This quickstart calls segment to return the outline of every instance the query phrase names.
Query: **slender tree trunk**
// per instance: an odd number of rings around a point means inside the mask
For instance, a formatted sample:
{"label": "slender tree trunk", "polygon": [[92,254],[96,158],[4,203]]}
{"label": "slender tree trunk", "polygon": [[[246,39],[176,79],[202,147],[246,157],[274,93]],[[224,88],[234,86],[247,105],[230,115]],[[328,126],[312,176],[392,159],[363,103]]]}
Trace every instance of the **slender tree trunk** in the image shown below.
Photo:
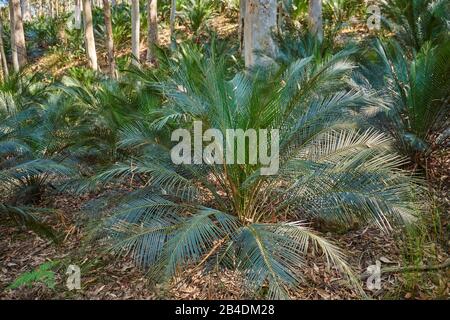
{"label": "slender tree trunk", "polygon": [[139,66],[140,54],[140,23],[139,4],[139,0],[132,0],[132,52],[133,58],[132,56],[133,63],[134,65]]}
{"label": "slender tree trunk", "polygon": [[255,50],[272,56],[275,52],[275,44],[271,36],[272,30],[275,30],[277,23],[277,0],[247,0],[244,22],[244,54],[246,67],[262,64],[263,62],[260,56],[255,53]]}
{"label": "slender tree trunk", "polygon": [[244,23],[246,7],[246,0],[240,0],[239,9],[240,9],[239,16],[239,42],[241,54],[244,55]]}
{"label": "slender tree trunk", "polygon": [[54,0],[54,5],[53,5],[55,9],[55,16],[58,17],[59,17],[60,10],[59,9],[59,2],[58,0]]}
{"label": "slender tree trunk", "polygon": [[104,16],[106,31],[106,41],[108,53],[108,57],[109,73],[112,78],[116,78],[116,69],[114,53],[114,48],[113,35],[111,15],[111,10],[109,2],[109,0],[103,0],[103,4]]}
{"label": "slender tree trunk", "polygon": [[32,17],[31,18],[31,13],[30,9],[29,2],[28,0],[21,0],[21,7],[22,11],[23,21],[30,21]]}
{"label": "slender tree trunk", "polygon": [[86,49],[90,65],[93,70],[97,71],[98,69],[96,49],[93,28],[93,22],[92,15],[91,0],[83,0],[83,11],[84,21],[85,43]]}
{"label": "slender tree trunk", "polygon": [[17,51],[16,43],[15,38],[15,34],[14,29],[15,31],[14,15],[13,6],[11,0],[10,1],[9,5],[10,23],[10,33],[11,39],[10,43],[11,49],[11,56],[13,67],[14,72],[18,72],[20,69]]}
{"label": "slender tree trunk", "polygon": [[158,32],[157,9],[157,0],[148,0],[148,45],[147,58],[147,62],[151,63],[155,63],[155,57],[154,46],[158,44]]}
{"label": "slender tree trunk", "polygon": [[17,72],[24,66],[27,64],[27,57],[25,39],[22,18],[20,2],[19,0],[10,0],[11,29],[11,38],[13,58],[14,70]]}
{"label": "slender tree trunk", "polygon": [[75,0],[74,3],[74,28],[79,30],[80,28],[81,30],[81,21],[82,23],[81,14],[81,0]]}
{"label": "slender tree trunk", "polygon": [[2,68],[4,79],[8,78],[9,74],[9,72],[8,65],[4,48],[3,37],[3,24],[0,20],[0,55],[2,64]]}
{"label": "slender tree trunk", "polygon": [[45,0],[40,0],[39,11],[39,15],[40,17],[44,16]]}
{"label": "slender tree trunk", "polygon": [[317,35],[318,39],[321,40],[323,39],[323,33],[322,12],[322,0],[309,0],[309,29],[312,34]]}
{"label": "slender tree trunk", "polygon": [[175,29],[176,8],[176,0],[171,0],[170,22],[170,33],[171,49],[174,50],[176,46]]}

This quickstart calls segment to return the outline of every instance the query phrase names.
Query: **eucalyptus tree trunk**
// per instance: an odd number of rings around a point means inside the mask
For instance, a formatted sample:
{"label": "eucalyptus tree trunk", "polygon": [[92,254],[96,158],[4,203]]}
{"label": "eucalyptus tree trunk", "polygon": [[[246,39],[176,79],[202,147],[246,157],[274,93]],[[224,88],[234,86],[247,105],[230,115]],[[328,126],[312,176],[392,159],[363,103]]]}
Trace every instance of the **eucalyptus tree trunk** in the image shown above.
{"label": "eucalyptus tree trunk", "polygon": [[3,24],[1,20],[0,22],[0,55],[2,68],[3,78],[6,79],[9,75],[9,71],[6,56],[4,48],[3,37]]}
{"label": "eucalyptus tree trunk", "polygon": [[50,17],[54,18],[55,16],[55,9],[53,4],[53,0],[49,0],[48,4],[48,8],[50,15]]}
{"label": "eucalyptus tree trunk", "polygon": [[81,15],[81,0],[74,0],[74,28],[79,30],[80,28],[81,30],[81,20],[82,22]]}
{"label": "eucalyptus tree trunk", "polygon": [[32,17],[31,18],[31,13],[30,9],[29,2],[28,0],[21,0],[21,7],[22,11],[23,21],[30,21]]}
{"label": "eucalyptus tree trunk", "polygon": [[11,44],[13,59],[14,70],[17,72],[24,66],[27,64],[27,57],[25,39],[21,11],[20,0],[10,0],[10,9],[11,31]]}
{"label": "eucalyptus tree trunk", "polygon": [[309,8],[308,12],[309,16],[309,29],[311,33],[317,36],[319,40],[323,40],[323,32],[322,11],[322,0],[309,0]]}
{"label": "eucalyptus tree trunk", "polygon": [[246,67],[251,67],[255,65],[259,65],[263,63],[263,61],[259,55],[258,52],[270,55],[274,54],[276,49],[275,44],[272,38],[272,32],[277,26],[277,0],[247,0],[245,9],[244,28],[244,54]]}
{"label": "eucalyptus tree trunk", "polygon": [[240,8],[239,17],[239,25],[238,29],[239,35],[239,39],[240,51],[243,56],[244,54],[244,22],[245,16],[246,0],[240,0],[239,3],[239,10]]}
{"label": "eucalyptus tree trunk", "polygon": [[148,13],[148,39],[147,62],[151,63],[155,63],[155,57],[154,46],[158,44],[158,32],[157,9],[157,0],[148,0],[148,9],[147,7]]}
{"label": "eucalyptus tree trunk", "polygon": [[132,56],[133,54],[132,60],[134,65],[139,66],[140,54],[140,23],[139,4],[139,0],[132,0]]}
{"label": "eucalyptus tree trunk", "polygon": [[54,4],[53,4],[55,11],[55,17],[59,17],[60,11],[59,5],[59,1],[58,0],[54,0]]}
{"label": "eucalyptus tree trunk", "polygon": [[176,0],[171,0],[170,22],[170,34],[171,48],[173,51],[176,47],[175,28],[176,9]]}
{"label": "eucalyptus tree trunk", "polygon": [[40,17],[44,16],[45,11],[44,7],[45,9],[45,0],[40,0],[39,8],[38,13],[38,14]]}
{"label": "eucalyptus tree trunk", "polygon": [[85,41],[86,50],[91,68],[96,71],[98,70],[97,56],[93,28],[93,22],[92,15],[91,0],[83,0],[83,9]]}
{"label": "eucalyptus tree trunk", "polygon": [[14,71],[17,72],[21,69],[20,68],[18,57],[17,48],[15,38],[15,34],[14,29],[15,31],[14,16],[13,5],[11,1],[11,0],[10,1],[9,5],[10,25],[10,34],[11,42],[10,40],[11,52],[11,57]]}
{"label": "eucalyptus tree trunk", "polygon": [[103,4],[104,16],[106,31],[106,44],[108,52],[108,56],[109,74],[112,78],[116,78],[116,68],[114,54],[114,46],[111,15],[111,10],[109,2],[109,0],[103,0]]}

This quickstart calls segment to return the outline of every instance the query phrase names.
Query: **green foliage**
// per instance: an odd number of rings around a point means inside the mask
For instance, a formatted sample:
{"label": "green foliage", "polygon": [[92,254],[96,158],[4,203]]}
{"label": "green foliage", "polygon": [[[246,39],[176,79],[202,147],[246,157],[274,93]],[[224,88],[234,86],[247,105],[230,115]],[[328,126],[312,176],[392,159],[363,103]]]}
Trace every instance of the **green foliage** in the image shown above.
{"label": "green foliage", "polygon": [[34,56],[42,55],[45,51],[54,46],[58,44],[59,40],[59,36],[58,31],[62,28],[62,24],[64,24],[65,20],[60,18],[52,18],[42,16],[37,18],[30,22],[25,23],[24,29],[26,33],[27,47],[29,55]]}
{"label": "green foliage", "polygon": [[[345,55],[337,55],[317,63],[311,56],[294,60],[289,64],[254,70],[252,74],[240,72],[228,79],[226,69],[226,59],[212,50],[209,55],[194,48],[183,46],[175,59],[167,61],[170,76],[153,84],[165,98],[165,107],[142,115],[121,130],[120,147],[134,150],[132,160],[119,162],[95,177],[93,181],[104,183],[136,177],[144,182],[144,187],[128,194],[120,201],[114,212],[103,220],[98,229],[112,244],[117,253],[131,254],[138,263],[149,268],[149,274],[160,281],[181,272],[185,266],[235,268],[246,278],[245,285],[255,289],[266,287],[270,298],[283,298],[302,281],[302,268],[311,249],[322,252],[329,264],[344,272],[351,281],[355,280],[341,250],[306,226],[305,219],[318,217],[344,225],[357,221],[375,224],[387,232],[396,223],[408,223],[414,220],[416,205],[411,197],[416,188],[409,175],[401,170],[402,159],[391,151],[389,137],[373,130],[360,131],[348,120],[350,111],[373,103],[369,95],[350,84],[354,66]],[[262,176],[259,165],[173,165],[170,159],[170,142],[158,139],[158,135],[181,126],[190,130],[193,120],[202,120],[204,128],[233,129],[280,129],[280,170],[277,176]]]}
{"label": "green foliage", "polygon": [[289,32],[279,33],[274,34],[274,38],[277,44],[278,49],[275,57],[272,57],[279,63],[285,65],[295,60],[303,58],[312,57],[316,63],[320,63],[336,57],[341,59],[346,57],[355,56],[359,49],[356,45],[350,43],[339,45],[336,42],[333,34],[326,33],[323,39],[319,40],[316,36],[307,31],[289,30]]}
{"label": "green foliage", "polygon": [[[450,81],[448,76],[450,69],[448,62],[450,58],[450,42],[444,43],[438,46],[432,46],[430,42],[423,44],[419,51],[413,54],[413,59],[409,59],[398,43],[394,41],[386,42],[377,41],[375,45],[383,70],[384,79],[379,88],[389,109],[384,118],[380,119],[380,125],[391,133],[397,140],[399,149],[414,160],[416,154],[427,154],[431,143],[430,136],[434,130],[440,132],[447,126],[445,114],[448,110],[448,101],[450,90]],[[378,73],[372,73],[375,77]]]}
{"label": "green foliage", "polygon": [[34,284],[39,282],[51,289],[54,289],[55,285],[55,274],[53,270],[58,264],[58,262],[52,261],[40,265],[38,268],[30,272],[27,272],[18,277],[13,283],[8,286],[8,289],[16,289],[23,286],[32,287]]}
{"label": "green foliage", "polygon": [[428,42],[433,44],[449,42],[449,26],[448,22],[450,19],[450,2],[443,0],[387,0],[382,7],[383,12],[388,15],[388,18],[383,20],[394,34],[398,41],[405,47],[412,50],[419,51],[422,46]]}
{"label": "green foliage", "polygon": [[65,45],[60,48],[67,54],[69,54],[75,56],[80,56],[84,54],[84,37],[83,30],[81,29],[77,29],[73,28],[73,29],[66,28],[65,32],[67,39],[67,41]]}
{"label": "green foliage", "polygon": [[323,3],[323,15],[325,20],[332,23],[337,24],[344,24],[348,25],[348,21],[355,16],[359,16],[363,17],[365,12],[364,10],[366,7],[364,2],[356,0],[325,0]]}
{"label": "green foliage", "polygon": [[48,98],[46,87],[34,77],[29,77],[22,74],[14,74],[0,85],[0,189],[4,192],[3,196],[9,198],[7,202],[2,204],[0,208],[1,215],[11,217],[16,222],[27,226],[43,235],[53,237],[51,229],[40,223],[36,215],[40,210],[29,206],[39,202],[42,193],[52,178],[59,176],[74,175],[73,171],[66,166],[58,153],[59,149],[57,141],[50,135],[57,135],[50,126],[57,124],[51,120],[51,113],[43,109],[43,101]]}
{"label": "green foliage", "polygon": [[212,17],[213,11],[213,5],[211,1],[205,0],[190,0],[186,2],[188,3],[182,5],[183,13],[188,24],[191,30],[195,33],[199,32],[200,29],[205,25],[206,21]]}
{"label": "green foliage", "polygon": [[[129,5],[125,3],[121,3],[111,7],[111,16],[113,32],[113,40],[117,50],[120,50],[131,46],[131,9]],[[104,21],[104,13],[102,8],[96,8],[93,12],[94,31],[98,47],[103,48],[105,43],[104,38],[105,40],[106,33]],[[140,11],[141,30],[146,30],[146,11],[143,6]]]}
{"label": "green foliage", "polygon": [[[433,131],[445,130],[450,88],[449,75],[448,2],[437,0],[389,0],[383,10],[388,15],[385,20],[398,41],[380,40],[366,53],[337,36],[353,15],[363,15],[363,3],[352,0],[325,0],[324,5],[325,35],[323,41],[293,27],[287,32],[275,35],[279,50],[266,66],[243,71],[242,63],[230,45],[213,41],[195,46],[186,41],[174,52],[158,48],[158,68],[121,70],[121,78],[115,81],[83,67],[72,67],[61,81],[49,85],[36,76],[13,74],[0,84],[0,189],[6,200],[0,204],[0,215],[56,240],[53,230],[41,222],[41,214],[50,210],[36,208],[44,190],[77,187],[79,192],[110,183],[128,184],[137,181],[142,187],[115,193],[108,199],[96,199],[90,208],[101,218],[94,231],[118,254],[131,255],[155,281],[167,281],[190,266],[207,271],[214,267],[238,270],[245,280],[243,286],[273,298],[285,298],[302,283],[308,255],[320,253],[330,267],[341,271],[352,285],[358,286],[343,250],[313,230],[306,221],[319,219],[336,224],[344,230],[351,225],[372,224],[387,232],[399,225],[406,226],[406,255],[415,263],[420,263],[428,234],[421,229],[423,216],[419,214],[423,202],[421,180],[402,170],[407,162],[396,150],[413,159],[428,153]],[[202,121],[204,129],[280,129],[280,169],[276,176],[262,176],[260,164],[173,165],[170,155],[170,132],[181,127],[191,131],[194,121]],[[239,1],[177,0],[177,11],[201,42],[199,35],[216,10],[231,8],[236,14]],[[58,33],[66,18],[47,20],[40,19],[26,25],[27,42],[34,55],[57,43]],[[118,50],[130,47],[131,29],[130,7],[124,3],[112,7],[113,37]],[[54,284],[53,261],[18,278],[9,288],[41,282],[52,288]],[[66,40],[62,47],[74,55],[84,54],[83,31],[66,28]],[[292,21],[305,19],[307,1],[283,1],[283,8]],[[99,48],[103,48],[105,36],[103,10],[94,8],[95,37]],[[158,2],[163,22],[168,22],[169,0]],[[378,129],[368,128],[364,118],[371,109],[377,113],[370,121]],[[146,11],[141,8],[142,31],[146,29]],[[75,167],[88,178],[75,182],[77,177]],[[120,67],[128,64],[128,56],[117,60]]]}

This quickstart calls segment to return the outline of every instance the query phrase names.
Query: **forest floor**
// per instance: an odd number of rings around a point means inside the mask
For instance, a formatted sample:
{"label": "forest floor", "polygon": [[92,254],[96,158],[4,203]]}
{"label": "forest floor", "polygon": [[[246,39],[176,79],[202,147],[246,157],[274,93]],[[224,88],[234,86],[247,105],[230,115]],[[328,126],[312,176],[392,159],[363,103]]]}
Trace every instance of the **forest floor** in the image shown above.
{"label": "forest floor", "polygon": [[[89,235],[86,226],[87,215],[83,208],[90,199],[98,198],[102,194],[94,193],[78,196],[52,192],[43,196],[44,202],[39,205],[54,208],[54,213],[48,215],[46,221],[64,238],[58,245],[41,238],[30,231],[21,231],[16,227],[0,224],[0,299],[229,299],[258,298],[242,288],[242,278],[235,272],[213,271],[207,274],[202,274],[194,269],[183,270],[183,276],[166,285],[152,285],[143,271],[136,267],[130,259],[111,255],[94,241],[88,241]],[[395,233],[385,234],[373,227],[364,227],[343,234],[329,233],[325,235],[345,250],[349,262],[357,275],[361,274],[377,260],[383,264],[381,268],[404,265],[404,242]],[[365,281],[360,281],[368,298],[382,299],[401,298],[412,299],[449,298],[450,294],[449,272],[445,270],[417,274],[397,273],[382,275],[381,289],[376,291],[367,291]],[[297,291],[291,294],[298,299],[355,299],[361,297],[357,291],[346,286],[341,275],[336,270],[327,270],[323,258],[311,256],[307,268],[301,270],[305,280]],[[33,283],[30,287],[26,286],[9,290],[8,286],[23,273],[34,270],[47,261],[59,261],[60,263],[55,269],[56,286],[52,289],[41,283]],[[66,286],[66,271],[69,264],[78,265],[81,269],[82,290],[69,291]],[[441,247],[429,247],[433,252],[433,261],[443,262],[449,257]]]}
{"label": "forest floor", "polygon": [[[242,278],[237,272],[219,270],[204,274],[193,268],[183,271],[183,276],[166,285],[155,285],[150,282],[144,271],[135,266],[129,258],[113,256],[94,241],[88,241],[89,233],[86,223],[89,218],[83,208],[88,201],[100,197],[100,193],[93,193],[80,196],[67,193],[57,193],[47,190],[38,206],[53,208],[53,213],[47,215],[45,221],[61,235],[63,240],[57,244],[39,237],[33,233],[5,223],[0,223],[0,299],[230,299],[259,298],[256,294],[243,289]],[[406,249],[410,246],[403,237],[396,233],[386,234],[374,227],[355,228],[348,232],[325,232],[325,236],[334,242],[346,252],[348,261],[357,276],[361,274],[378,260],[382,263],[382,268],[407,265],[411,259],[411,252]],[[380,299],[445,299],[450,297],[450,269],[428,272],[398,273],[382,274],[381,289],[373,292],[367,289],[365,281],[360,281],[367,298]],[[308,261],[308,267],[301,270],[305,280],[292,296],[298,299],[357,299],[363,296],[355,289],[347,286],[341,274],[334,270],[328,270],[322,257],[311,256]],[[60,262],[54,269],[56,284],[53,289],[40,282],[14,289],[7,288],[21,275],[34,270],[47,261]],[[31,68],[33,72],[44,69],[57,76],[63,74],[69,67],[86,64],[82,59],[69,63],[54,53],[38,59]],[[448,244],[445,239],[443,247],[439,241],[421,243],[420,251],[424,249],[419,264],[439,264],[449,259]],[[217,17],[211,21],[211,28],[216,29],[221,38],[237,37],[237,25],[224,17]],[[78,265],[81,269],[81,290],[69,291],[66,286],[66,271],[69,264]],[[440,186],[439,202],[443,202],[444,214],[448,219],[448,188]],[[444,163],[440,160],[429,164],[429,172],[434,173],[434,168],[450,167],[450,156],[446,154]],[[448,172],[432,179],[440,184],[447,185],[449,177]],[[166,27],[161,33],[160,40],[163,45],[167,45],[169,41],[168,31]],[[442,230],[448,230],[448,220],[441,223]],[[128,51],[119,51],[118,55],[126,55]],[[141,53],[145,56],[145,47]]]}

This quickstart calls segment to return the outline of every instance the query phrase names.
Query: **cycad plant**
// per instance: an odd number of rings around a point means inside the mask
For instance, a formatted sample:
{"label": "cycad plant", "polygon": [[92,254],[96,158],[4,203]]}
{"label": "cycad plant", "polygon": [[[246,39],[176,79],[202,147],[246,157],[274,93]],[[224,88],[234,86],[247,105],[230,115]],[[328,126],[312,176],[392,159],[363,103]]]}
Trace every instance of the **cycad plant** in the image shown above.
{"label": "cycad plant", "polygon": [[191,30],[196,34],[204,25],[207,20],[210,19],[213,13],[213,4],[211,1],[203,0],[190,0],[182,6],[183,12],[189,25]]}
{"label": "cycad plant", "polygon": [[93,165],[92,161],[98,163],[108,163],[115,160],[117,156],[118,130],[133,119],[139,117],[139,109],[149,107],[153,103],[146,94],[139,91],[139,86],[135,83],[130,85],[109,79],[94,78],[88,81],[82,76],[80,80],[72,77],[64,77],[60,83],[55,85],[60,97],[57,101],[61,114],[66,114],[66,118],[70,117],[70,125],[65,125],[65,132],[72,136],[72,141],[70,147],[71,153],[81,160],[87,160]]}
{"label": "cycad plant", "polygon": [[450,30],[448,22],[450,18],[450,3],[445,0],[384,0],[382,4],[383,20],[394,34],[397,40],[406,48],[419,51],[422,45],[429,41],[435,44],[449,41],[449,34]]}
{"label": "cycad plant", "polygon": [[382,77],[377,76],[378,73],[371,73],[379,79],[373,79],[373,83],[383,81],[379,83],[380,89],[388,109],[380,123],[383,128],[387,130],[395,137],[399,150],[416,162],[430,151],[430,147],[433,142],[431,138],[432,132],[443,132],[448,124],[448,112],[450,93],[450,81],[449,77],[450,69],[448,62],[450,58],[450,42],[445,43],[438,46],[432,46],[430,42],[423,44],[418,52],[413,54],[412,59],[408,59],[406,53],[396,41],[376,41],[375,48],[382,65]]}
{"label": "cycad plant", "polygon": [[[134,150],[135,157],[129,161],[119,163],[94,178],[95,182],[126,181],[138,179],[144,182],[143,187],[114,202],[119,204],[99,225],[105,240],[111,242],[114,251],[132,255],[139,264],[148,268],[151,276],[160,281],[180,273],[188,266],[207,269],[213,266],[237,269],[245,280],[245,285],[257,291],[263,289],[269,298],[286,298],[303,280],[302,268],[307,264],[307,255],[312,252],[321,252],[330,266],[338,269],[354,281],[342,250],[313,231],[306,223],[307,219],[317,217],[345,225],[356,221],[374,224],[387,231],[397,223],[414,220],[415,204],[411,199],[415,188],[410,179],[399,167],[403,160],[391,152],[388,137],[373,130],[359,132],[350,121],[348,109],[370,104],[370,98],[348,86],[354,65],[344,58],[337,58],[317,64],[309,57],[294,61],[286,67],[275,66],[250,73],[238,73],[231,79],[226,77],[224,57],[213,55],[207,58],[197,51],[183,49],[184,54],[173,63],[171,77],[153,84],[167,99],[164,107],[123,128],[121,147]],[[222,164],[175,165],[171,160],[170,149],[171,143],[159,138],[180,127],[190,130],[194,121],[201,121],[205,130],[214,128],[225,134],[226,129],[279,129],[279,172],[275,175],[262,175],[262,164],[232,164],[226,161]],[[252,156],[246,148],[246,159]]]}
{"label": "cycad plant", "polygon": [[36,209],[32,205],[39,202],[41,194],[52,178],[73,174],[72,170],[63,164],[63,158],[52,151],[53,142],[47,134],[46,111],[41,103],[46,96],[44,86],[39,81],[22,74],[14,74],[0,85],[0,189],[2,193],[2,202],[0,206],[0,214],[11,218],[17,223],[26,225],[32,229],[48,236],[52,236],[50,229],[40,222],[36,214],[42,209]]}

